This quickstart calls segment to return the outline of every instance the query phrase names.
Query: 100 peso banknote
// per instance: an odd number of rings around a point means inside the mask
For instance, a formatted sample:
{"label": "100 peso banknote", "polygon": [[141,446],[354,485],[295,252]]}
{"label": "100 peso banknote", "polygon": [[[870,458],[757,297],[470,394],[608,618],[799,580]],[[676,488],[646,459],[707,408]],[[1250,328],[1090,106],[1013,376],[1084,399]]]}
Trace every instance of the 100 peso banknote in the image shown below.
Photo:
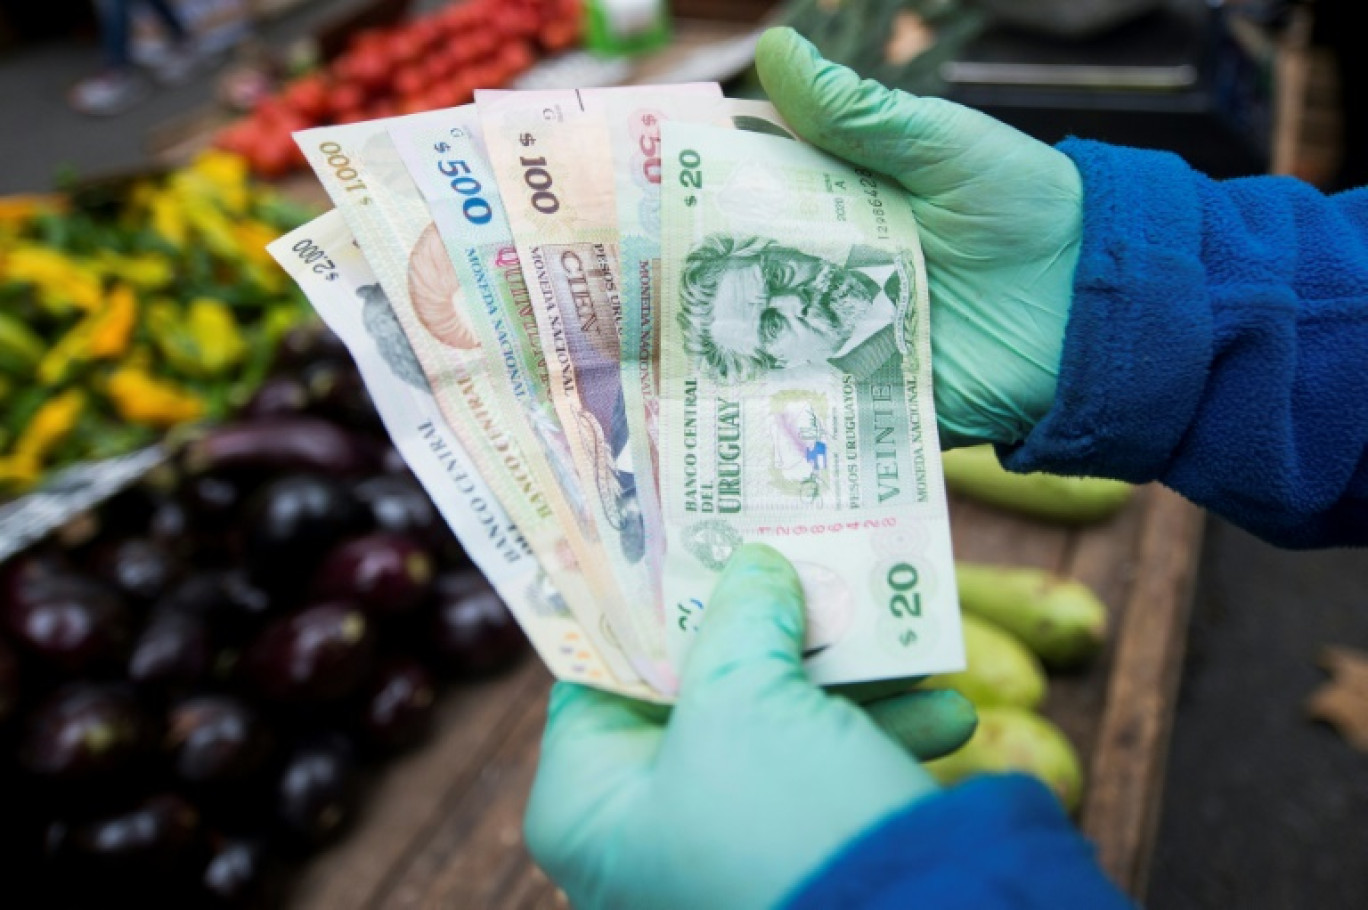
{"label": "100 peso banknote", "polygon": [[964,661],[931,385],[928,299],[917,226],[905,194],[890,182],[786,138],[667,122],[662,130],[664,164],[662,262],[664,291],[660,390],[660,482],[667,539],[664,587],[673,661],[682,661],[716,577],[736,548],[746,540],[770,543],[796,564],[808,598],[807,669],[816,682],[827,684],[961,669]]}

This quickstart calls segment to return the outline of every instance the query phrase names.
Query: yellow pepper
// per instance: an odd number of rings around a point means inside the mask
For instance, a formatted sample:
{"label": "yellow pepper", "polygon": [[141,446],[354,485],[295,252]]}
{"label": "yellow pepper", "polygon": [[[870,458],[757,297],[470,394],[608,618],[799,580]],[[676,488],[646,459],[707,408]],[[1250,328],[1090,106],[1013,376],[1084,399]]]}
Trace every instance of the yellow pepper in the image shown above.
{"label": "yellow pepper", "polygon": [[96,256],[96,265],[107,274],[126,282],[143,291],[150,291],[159,289],[170,283],[174,277],[174,266],[166,257],[155,253],[124,255],[103,251]]}
{"label": "yellow pepper", "polygon": [[241,214],[245,212],[249,201],[248,184],[248,168],[245,159],[238,155],[221,150],[212,149],[200,153],[190,166],[190,171],[205,182],[211,189],[213,195],[229,214]]}
{"label": "yellow pepper", "polygon": [[198,350],[202,370],[212,375],[218,374],[239,363],[246,351],[246,345],[238,326],[229,307],[220,301],[205,297],[200,297],[190,301],[186,324]]}
{"label": "yellow pepper", "polygon": [[52,449],[62,442],[74,428],[86,405],[86,395],[78,389],[69,389],[44,403],[33,416],[15,442],[13,452],[16,458],[27,458],[40,463]]}
{"label": "yellow pepper", "polygon": [[51,312],[64,313],[72,306],[88,311],[96,309],[103,299],[102,281],[98,273],[90,264],[46,247],[32,244],[16,246],[0,259],[0,280],[33,284],[38,289],[40,302]]}
{"label": "yellow pepper", "polygon": [[15,456],[0,456],[0,490],[21,490],[30,486],[37,481],[41,473],[41,463],[29,456],[13,455]]}
{"label": "yellow pepper", "polygon": [[107,305],[95,321],[88,349],[89,356],[93,359],[116,358],[127,350],[137,319],[137,300],[131,288],[126,285],[117,285],[109,295]]}
{"label": "yellow pepper", "polygon": [[153,376],[138,366],[126,365],[118,369],[110,376],[107,387],[108,396],[120,416],[127,421],[151,427],[164,428],[201,417],[205,410],[204,403],[192,393],[168,381]]}
{"label": "yellow pepper", "polygon": [[73,326],[44,355],[37,368],[37,377],[44,385],[54,385],[62,382],[76,364],[94,360],[118,357],[127,349],[137,318],[137,302],[131,289],[125,285],[117,285],[97,311],[88,314]]}
{"label": "yellow pepper", "polygon": [[269,253],[266,246],[278,238],[280,232],[259,221],[247,219],[233,225],[234,238],[239,250],[238,257],[244,263],[249,278],[256,284],[269,292],[279,292],[285,284],[286,275],[284,271]]}
{"label": "yellow pepper", "polygon": [[178,250],[186,244],[188,227],[179,197],[169,189],[156,192],[151,198],[149,204],[150,219],[153,230],[166,241]]}

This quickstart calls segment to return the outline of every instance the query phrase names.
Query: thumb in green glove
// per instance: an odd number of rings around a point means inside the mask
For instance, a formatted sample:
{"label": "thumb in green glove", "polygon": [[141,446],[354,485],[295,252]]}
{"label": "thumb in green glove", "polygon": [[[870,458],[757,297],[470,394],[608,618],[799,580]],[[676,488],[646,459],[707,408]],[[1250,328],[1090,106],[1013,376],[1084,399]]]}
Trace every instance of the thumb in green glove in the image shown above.
{"label": "thumb in green glove", "polygon": [[973,708],[952,692],[913,692],[880,700],[866,712],[847,698],[826,693],[808,680],[801,665],[804,622],[802,589],[792,566],[772,548],[751,544],[739,550],[718,583],[683,671],[680,698],[672,711],[562,682],[553,689],[540,766],[525,821],[527,843],[534,857],[579,908],[762,908],[776,905],[849,840],[937,787],[906,749],[933,755],[955,747],[973,731]]}
{"label": "thumb in green glove", "polygon": [[1014,443],[1024,438],[1052,405],[1080,243],[1082,190],[1080,176],[1068,156],[983,114],[951,102],[893,91],[826,60],[791,28],[766,31],[757,46],[756,63],[760,78],[774,105],[804,139],[837,156],[896,178],[912,195],[929,277],[935,399],[943,442],[948,447],[978,441]]}

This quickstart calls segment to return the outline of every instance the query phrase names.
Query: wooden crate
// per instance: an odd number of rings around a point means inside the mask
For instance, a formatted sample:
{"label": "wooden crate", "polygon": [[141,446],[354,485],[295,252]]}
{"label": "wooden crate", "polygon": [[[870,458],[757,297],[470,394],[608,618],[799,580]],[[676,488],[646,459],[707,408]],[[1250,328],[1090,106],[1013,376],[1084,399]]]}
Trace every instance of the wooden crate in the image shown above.
{"label": "wooden crate", "polygon": [[[1161,804],[1163,773],[1182,657],[1188,605],[1200,547],[1203,514],[1170,492],[1146,487],[1114,520],[1083,530],[1071,530],[1013,517],[968,502],[952,501],[952,531],[958,558],[1049,567],[1092,585],[1111,609],[1113,635],[1105,652],[1085,673],[1053,679],[1046,709],[1078,746],[1089,775],[1079,823],[1096,844],[1103,867],[1128,892],[1142,899],[1153,835]],[[545,908],[566,906],[564,899],[528,858],[522,842],[521,819],[535,767],[550,678],[531,658],[521,668],[491,683],[459,689],[441,704],[437,735],[427,747],[388,767],[369,796],[357,827],[345,841],[309,864],[292,895],[296,910],[358,910],[362,908]]]}

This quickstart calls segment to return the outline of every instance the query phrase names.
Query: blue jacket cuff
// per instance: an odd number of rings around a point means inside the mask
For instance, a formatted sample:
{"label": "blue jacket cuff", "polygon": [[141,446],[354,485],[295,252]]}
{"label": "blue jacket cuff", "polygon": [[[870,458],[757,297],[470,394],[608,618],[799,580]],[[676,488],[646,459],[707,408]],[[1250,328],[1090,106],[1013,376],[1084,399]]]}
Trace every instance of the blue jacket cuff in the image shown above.
{"label": "blue jacket cuff", "polygon": [[913,907],[974,910],[1012,907],[1016,910],[1056,910],[1061,907],[1109,909],[1133,906],[1105,877],[1094,861],[1093,849],[1064,814],[1054,796],[1038,781],[1019,775],[982,777],[912,804],[846,846],[787,900],[786,910],[889,910]]}
{"label": "blue jacket cuff", "polygon": [[1105,464],[1109,476],[1141,483],[1158,478],[1199,406],[1211,357],[1212,317],[1205,300],[1206,277],[1199,253],[1202,241],[1201,204],[1190,168],[1177,156],[1070,139],[1057,146],[1077,165],[1084,185],[1083,237],[1054,407],[1015,451],[1004,451],[1006,466],[1019,471],[1047,470],[1062,474],[1086,474]]}

